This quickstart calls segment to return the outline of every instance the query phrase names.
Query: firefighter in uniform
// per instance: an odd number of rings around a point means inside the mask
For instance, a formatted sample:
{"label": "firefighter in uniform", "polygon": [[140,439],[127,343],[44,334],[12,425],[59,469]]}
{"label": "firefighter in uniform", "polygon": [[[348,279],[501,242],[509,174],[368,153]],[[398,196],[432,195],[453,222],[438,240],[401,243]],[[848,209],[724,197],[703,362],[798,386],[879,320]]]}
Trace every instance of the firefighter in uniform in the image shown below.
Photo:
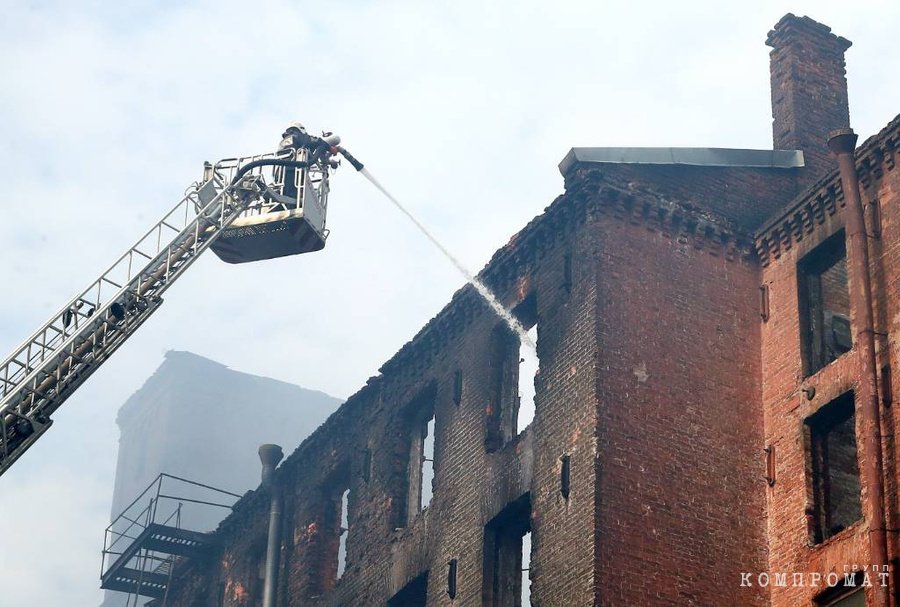
{"label": "firefighter in uniform", "polygon": [[[331,146],[321,138],[308,134],[302,123],[295,121],[290,123],[283,133],[281,142],[278,147],[278,151],[304,149],[308,151],[307,158],[311,166],[319,161]],[[297,184],[297,169],[289,167],[284,170],[284,180],[282,194],[294,200],[298,200],[298,189],[302,184]]]}

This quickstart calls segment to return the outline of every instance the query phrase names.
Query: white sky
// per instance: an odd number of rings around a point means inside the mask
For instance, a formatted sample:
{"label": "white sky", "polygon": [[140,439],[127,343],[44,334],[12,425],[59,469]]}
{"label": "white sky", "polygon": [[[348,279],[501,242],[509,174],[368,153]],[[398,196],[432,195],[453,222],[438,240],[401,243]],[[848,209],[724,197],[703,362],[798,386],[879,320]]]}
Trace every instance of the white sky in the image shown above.
{"label": "white sky", "polygon": [[[0,354],[9,351],[123,251],[199,177],[202,161],[273,149],[286,122],[300,118],[309,128],[335,130],[353,153],[469,266],[477,271],[501,244],[563,191],[556,165],[572,146],[660,146],[771,147],[767,32],[784,13],[808,14],[854,42],[847,54],[852,124],[862,137],[874,134],[899,111],[900,81],[892,77],[900,58],[896,37],[900,4],[893,1],[721,2],[289,2],[29,1],[4,2],[0,33],[0,164],[4,169],[0,280],[6,285],[0,311]],[[266,375],[346,398],[446,303],[463,279],[370,185],[345,165],[333,179],[329,223],[333,233],[324,252],[257,264],[227,266],[209,253],[169,292],[164,308],[57,413],[55,427],[0,482],[0,602],[3,606],[99,604],[99,553],[108,516],[116,444],[115,411],[160,363],[166,349],[193,351],[245,372]]]}

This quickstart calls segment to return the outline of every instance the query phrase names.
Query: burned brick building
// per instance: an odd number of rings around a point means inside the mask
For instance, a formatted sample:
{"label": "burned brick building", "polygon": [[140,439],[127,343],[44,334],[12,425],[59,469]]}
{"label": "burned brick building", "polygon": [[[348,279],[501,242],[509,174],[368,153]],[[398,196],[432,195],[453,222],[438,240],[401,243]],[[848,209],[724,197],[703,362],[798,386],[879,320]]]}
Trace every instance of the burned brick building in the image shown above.
{"label": "burned brick building", "polygon": [[890,372],[900,326],[900,174],[896,168],[900,118],[856,149],[853,135],[828,135],[850,125],[844,59],[850,43],[809,18],[786,15],[770,33],[774,150],[573,148],[560,165],[566,191],[493,256],[480,275],[527,328],[537,327],[536,414],[527,428],[518,421],[520,342],[470,287],[463,290],[277,469],[270,487],[245,495],[215,534],[216,546],[181,562],[172,576],[165,603],[186,607],[260,605],[265,567],[271,489],[282,499],[283,519],[278,541],[276,605],[358,606],[519,605],[525,592],[534,606],[601,605],[896,605],[896,581],[867,583],[865,566],[892,564],[900,553],[897,456],[894,439],[900,420],[890,405],[897,382]]}

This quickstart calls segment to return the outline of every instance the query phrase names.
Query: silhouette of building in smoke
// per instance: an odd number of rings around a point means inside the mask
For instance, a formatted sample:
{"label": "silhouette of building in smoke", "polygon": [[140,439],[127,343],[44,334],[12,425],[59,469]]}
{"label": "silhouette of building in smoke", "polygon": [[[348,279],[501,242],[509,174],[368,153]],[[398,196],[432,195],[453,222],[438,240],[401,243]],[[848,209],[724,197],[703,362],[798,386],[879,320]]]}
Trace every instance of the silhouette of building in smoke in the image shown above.
{"label": "silhouette of building in smoke", "polygon": [[[786,15],[770,33],[774,150],[580,148],[571,150],[560,165],[566,191],[493,256],[480,276],[527,327],[537,326],[536,415],[527,428],[518,423],[520,342],[467,286],[278,468],[274,481],[285,502],[277,605],[519,605],[523,591],[534,605],[848,605],[885,604],[881,585],[847,586],[844,568],[881,562],[878,539],[897,526],[898,471],[893,438],[900,422],[889,405],[897,385],[890,372],[900,320],[900,173],[896,168],[900,119],[855,150],[867,235],[850,230],[855,208],[825,142],[831,130],[850,125],[843,53],[851,44],[809,18]],[[178,566],[166,603],[185,607],[255,605],[260,602],[269,502],[262,490],[246,496],[216,532],[217,547]],[[860,251],[867,250],[874,305],[874,327],[862,326],[867,305]],[[886,534],[887,559],[899,554],[895,532]],[[870,338],[878,351],[874,367],[865,361]],[[433,464],[432,498],[421,498]],[[880,416],[883,441],[874,433]]]}
{"label": "silhouette of building in smoke", "polygon": [[[162,472],[242,493],[259,485],[260,474],[256,451],[259,444],[268,440],[282,441],[286,444],[295,444],[313,432],[341,402],[321,392],[305,389],[288,383],[235,371],[219,363],[188,352],[168,351],[160,368],[120,407],[117,422],[121,432],[111,514],[114,519]],[[216,508],[187,508],[182,524],[188,528],[204,531],[213,531],[227,512]],[[127,596],[118,592],[107,592],[103,606],[125,605]]]}

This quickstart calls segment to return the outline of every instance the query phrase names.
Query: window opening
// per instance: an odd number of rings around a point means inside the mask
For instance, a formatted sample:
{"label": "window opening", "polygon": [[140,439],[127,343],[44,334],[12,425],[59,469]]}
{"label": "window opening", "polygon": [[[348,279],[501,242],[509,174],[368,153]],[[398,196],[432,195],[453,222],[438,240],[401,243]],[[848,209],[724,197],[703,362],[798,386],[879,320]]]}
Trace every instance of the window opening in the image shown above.
{"label": "window opening", "polygon": [[343,492],[341,499],[341,510],[340,527],[339,531],[340,535],[338,554],[337,579],[341,578],[345,572],[346,566],[347,540],[349,532],[349,518],[348,514],[349,496],[349,488]]}
{"label": "window opening", "polygon": [[[486,449],[490,452],[499,449],[531,423],[535,415],[535,379],[539,371],[539,360],[535,351],[527,345],[503,323],[496,326],[492,334],[490,351],[491,391],[487,414],[487,430],[485,440]],[[538,336],[536,295],[532,293],[513,309],[513,313],[527,331],[530,340],[536,344]]]}
{"label": "window opening", "polygon": [[850,320],[850,302],[845,240],[844,232],[841,231],[824,242],[803,258],[798,266],[798,287],[800,310],[801,349],[805,376],[810,376],[852,348],[852,334]]}
{"label": "window opening", "polygon": [[861,487],[858,467],[853,393],[847,393],[824,407],[806,421],[809,432],[809,454],[811,461],[813,504],[812,519],[812,535],[815,543],[819,543],[838,533],[862,518],[861,501]]}
{"label": "window opening", "polygon": [[420,471],[420,494],[419,511],[426,509],[430,503],[433,496],[434,466],[434,454],[435,438],[434,434],[435,426],[435,419],[433,414],[424,427],[422,442],[422,453]]}
{"label": "window opening", "polygon": [[398,501],[399,526],[404,526],[429,505],[433,495],[436,466],[435,390],[430,386],[404,409],[402,429],[406,437],[405,443],[406,447],[407,466],[405,472],[405,485]]}
{"label": "window opening", "polygon": [[530,607],[530,567],[532,551],[530,520],[530,498],[528,494],[510,504],[485,526],[482,599],[483,605],[491,607]]}
{"label": "window opening", "polygon": [[[516,426],[516,432],[520,432],[533,422],[535,414],[535,380],[539,370],[539,361],[536,350],[520,342],[519,351],[518,390],[518,404]],[[538,337],[537,323],[528,330],[528,336],[535,345]]]}
{"label": "window opening", "polygon": [[531,585],[530,580],[531,542],[531,532],[527,531],[522,537],[521,544],[521,562],[522,566],[521,571],[521,607],[531,607]]}

